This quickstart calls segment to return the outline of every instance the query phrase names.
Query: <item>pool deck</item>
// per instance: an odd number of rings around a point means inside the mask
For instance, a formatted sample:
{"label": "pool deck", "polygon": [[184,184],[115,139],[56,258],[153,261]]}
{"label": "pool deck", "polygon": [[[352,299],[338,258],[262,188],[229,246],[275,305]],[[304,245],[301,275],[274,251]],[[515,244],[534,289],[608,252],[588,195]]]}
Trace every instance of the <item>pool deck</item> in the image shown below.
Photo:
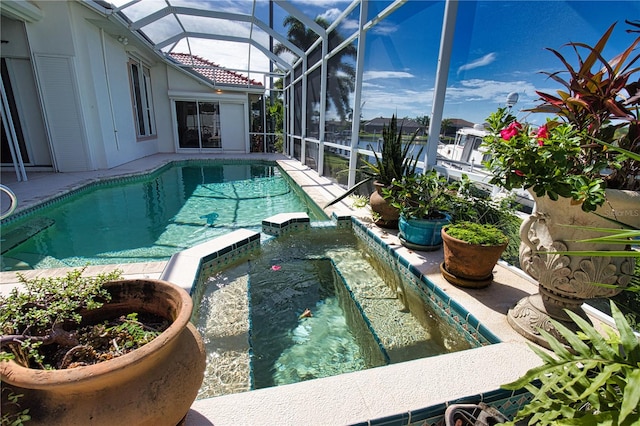
{"label": "pool deck", "polygon": [[[424,274],[474,316],[500,339],[501,343],[464,351],[284,386],[195,401],[186,419],[186,425],[338,425],[362,423],[416,410],[468,396],[490,392],[515,379],[541,362],[528,346],[528,341],[511,328],[506,319],[507,311],[522,297],[536,292],[537,285],[521,274],[501,264],[494,270],[494,282],[486,289],[464,289],[449,284],[440,274],[439,265],[442,260],[442,250],[431,252],[414,251],[401,246],[396,234],[371,225],[371,229],[391,245]],[[242,156],[157,154],[109,170],[62,174],[29,172],[27,182],[15,182],[15,174],[2,173],[2,182],[13,190],[19,201],[18,211],[95,180],[152,170],[169,161],[193,158],[231,158],[276,160],[321,208],[344,190],[299,162],[280,155],[252,154]],[[123,270],[126,277],[158,278],[167,262],[120,264],[114,266]],[[355,215],[366,223],[371,221],[368,209],[353,209],[342,201],[326,211]],[[0,294],[18,283],[14,272],[0,272]],[[64,274],[68,269],[25,271],[27,277]],[[88,267],[89,274],[113,269],[114,265]]]}

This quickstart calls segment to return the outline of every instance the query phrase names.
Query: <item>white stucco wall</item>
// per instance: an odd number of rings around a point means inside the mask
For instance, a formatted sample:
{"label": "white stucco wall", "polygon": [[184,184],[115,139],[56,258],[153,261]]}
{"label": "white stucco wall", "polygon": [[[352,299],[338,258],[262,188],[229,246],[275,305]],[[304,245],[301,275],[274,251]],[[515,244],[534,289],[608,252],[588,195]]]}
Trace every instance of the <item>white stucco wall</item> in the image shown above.
{"label": "white stucco wall", "polygon": [[[217,90],[169,65],[155,52],[119,23],[106,17],[81,2],[41,0],[32,3],[40,9],[42,18],[24,25],[26,36],[23,42],[21,55],[32,60],[37,82],[33,82],[34,91],[38,93],[43,106],[42,142],[40,149],[47,154],[51,153],[50,162],[61,172],[107,169],[153,154],[176,152],[175,120],[172,101],[176,92],[184,99],[218,100],[222,109],[227,105],[242,105],[246,116],[248,109],[247,92],[241,91]],[[133,109],[128,62],[133,57],[150,69],[156,134],[145,138],[136,138],[135,115]],[[224,123],[227,127],[236,125],[243,127],[233,132],[248,148],[248,126],[246,117],[236,123]],[[128,36],[128,43],[120,43],[118,35]],[[17,29],[24,24],[12,20]],[[20,50],[17,42],[12,48]]]}
{"label": "white stucco wall", "polygon": [[78,4],[73,10],[74,34],[78,43],[77,54],[81,78],[79,82],[82,88],[83,109],[87,112],[88,141],[95,164],[99,169],[110,168],[159,152],[159,141],[171,139],[171,135],[167,135],[161,119],[157,118],[156,135],[145,138],[137,138],[136,135],[129,77],[128,62],[134,56],[150,69],[153,83],[154,107],[158,112],[166,108],[167,100],[161,96],[156,96],[156,92],[163,93],[162,87],[156,87],[156,82],[163,83],[165,66],[153,52],[143,46],[136,44],[131,36],[129,44],[125,45],[116,40],[118,36],[113,24],[103,19],[97,19],[95,13],[89,9]]}

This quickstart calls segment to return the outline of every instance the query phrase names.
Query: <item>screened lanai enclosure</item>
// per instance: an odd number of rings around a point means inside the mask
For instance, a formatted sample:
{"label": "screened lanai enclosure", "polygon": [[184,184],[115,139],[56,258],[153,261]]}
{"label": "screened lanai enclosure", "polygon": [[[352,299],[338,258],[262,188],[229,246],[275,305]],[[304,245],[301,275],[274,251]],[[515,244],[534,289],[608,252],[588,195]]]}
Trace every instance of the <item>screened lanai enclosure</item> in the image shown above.
{"label": "screened lanai enclosure", "polygon": [[[112,0],[39,1],[11,0],[2,1],[3,28],[3,165],[12,157],[14,166],[50,164],[57,171],[93,170],[112,167],[152,153],[193,151],[266,152],[281,151],[344,186],[353,186],[358,180],[357,169],[379,149],[382,128],[394,114],[407,129],[418,130],[417,146],[423,150],[418,166],[423,169],[436,165],[440,146],[453,141],[457,130],[482,123],[493,110],[506,104],[507,95],[518,100],[513,111],[523,116],[537,102],[536,90],[554,90],[554,83],[539,72],[559,69],[561,64],[545,47],[558,48],[570,41],[594,42],[611,23],[619,22],[620,39],[611,43],[612,52],[625,45],[623,20],[640,17],[639,3],[626,1],[447,1],[397,0],[393,1],[291,0]],[[71,97],[53,92],[62,87],[53,77],[57,73],[70,76]],[[24,43],[11,32],[14,19],[24,22]],[[78,116],[78,129],[65,128],[70,112]],[[67,142],[83,135],[88,139],[81,150]],[[60,107],[60,98],[77,99],[68,112]],[[198,88],[171,70],[200,79]],[[132,103],[131,119],[117,101]],[[34,69],[33,81],[21,82],[30,67]],[[15,93],[27,86],[34,86],[33,93]],[[25,113],[39,108],[43,108],[40,116]],[[131,81],[130,93],[119,85]],[[125,140],[129,126],[136,132]]]}

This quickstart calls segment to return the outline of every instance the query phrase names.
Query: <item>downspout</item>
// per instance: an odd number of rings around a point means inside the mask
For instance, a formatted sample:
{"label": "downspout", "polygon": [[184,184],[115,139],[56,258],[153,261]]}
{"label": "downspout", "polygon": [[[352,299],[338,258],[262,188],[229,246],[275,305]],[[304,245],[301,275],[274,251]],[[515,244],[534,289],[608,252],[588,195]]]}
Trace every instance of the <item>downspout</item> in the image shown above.
{"label": "downspout", "polygon": [[433,104],[430,122],[426,156],[425,161],[425,171],[432,168],[436,165],[437,155],[437,149],[441,127],[442,116],[445,98],[454,35],[458,5],[458,0],[447,0],[444,13],[440,47],[433,100]]}
{"label": "downspout", "polygon": [[107,61],[106,49],[104,29],[101,28],[100,30],[102,50],[103,62],[106,82],[106,86],[108,94],[109,106],[110,110],[111,118],[115,141],[116,150],[119,151],[119,143],[117,125],[116,125],[114,109],[110,82]]}

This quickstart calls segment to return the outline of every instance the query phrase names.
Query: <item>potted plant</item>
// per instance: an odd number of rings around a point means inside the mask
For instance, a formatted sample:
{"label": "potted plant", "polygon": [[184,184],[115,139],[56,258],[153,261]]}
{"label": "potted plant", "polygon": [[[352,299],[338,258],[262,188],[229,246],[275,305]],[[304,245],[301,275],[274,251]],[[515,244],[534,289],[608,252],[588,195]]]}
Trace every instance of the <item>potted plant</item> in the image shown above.
{"label": "potted plant", "polygon": [[[640,226],[638,207],[640,203],[640,163],[635,156],[640,154],[640,124],[638,113],[640,81],[634,79],[640,69],[634,66],[640,56],[634,51],[640,43],[640,37],[636,37],[627,48],[610,60],[604,59],[603,53],[614,27],[614,23],[594,46],[581,43],[569,43],[578,57],[576,66],[554,49],[550,49],[563,63],[568,79],[560,72],[546,74],[564,87],[555,94],[537,92],[543,102],[531,111],[553,115],[540,127],[518,122],[505,108],[500,108],[488,118],[489,135],[483,139],[491,158],[485,164],[493,174],[491,183],[510,189],[527,188],[535,198],[536,206],[531,216],[522,223],[521,232],[520,264],[523,270],[539,281],[539,293],[523,299],[509,312],[508,319],[513,327],[531,340],[546,345],[536,327],[543,322],[551,330],[549,317],[573,325],[565,308],[584,316],[581,306],[584,299],[615,296],[628,284],[633,274],[634,262],[630,257],[603,257],[568,255],[561,253],[568,252],[604,250],[625,250],[625,245],[611,247],[588,241],[593,234],[583,228],[611,228],[610,218],[635,227]],[[609,286],[593,286],[594,282],[605,283]],[[581,225],[574,228],[562,226],[565,224]],[[627,22],[638,29],[640,24]]]}
{"label": "potted plant", "polygon": [[463,221],[443,226],[442,232],[444,259],[441,265],[441,272],[445,279],[453,284],[465,287],[476,288],[482,288],[488,286],[493,280],[493,269],[508,244],[508,239],[502,231],[493,225],[474,222]]}
{"label": "potted plant", "polygon": [[376,217],[375,223],[379,226],[389,228],[398,228],[399,212],[397,208],[390,205],[383,196],[382,192],[383,188],[389,188],[394,180],[399,180],[406,176],[413,175],[416,169],[417,161],[422,150],[415,156],[411,154],[417,131],[411,135],[408,142],[403,144],[402,125],[398,128],[395,113],[391,119],[389,126],[383,126],[381,152],[380,156],[370,147],[373,152],[375,163],[364,161],[365,166],[363,172],[369,179],[373,179],[374,190],[369,199],[370,206]]}
{"label": "potted plant", "polygon": [[13,290],[8,296],[0,298],[0,323],[3,335],[0,356],[0,375],[3,387],[2,398],[3,416],[28,416],[33,424],[98,425],[113,424],[115,417],[120,424],[177,424],[183,419],[196,396],[204,376],[205,358],[202,340],[190,320],[192,308],[191,298],[183,289],[166,281],[147,279],[122,280],[119,271],[94,277],[82,277],[83,269],[77,269],[60,278],[40,278],[29,280],[18,274],[23,288]]}
{"label": "potted plant", "polygon": [[555,425],[559,424],[604,425],[640,425],[640,363],[640,344],[638,338],[614,302],[610,302],[612,315],[615,322],[615,330],[605,325],[602,333],[591,324],[573,312],[567,312],[581,333],[577,334],[559,322],[552,320],[563,341],[543,329],[541,333],[548,340],[553,351],[553,355],[533,345],[529,346],[544,361],[541,365],[530,370],[519,379],[502,387],[508,390],[527,389],[533,396],[532,400],[516,413],[513,424]]}
{"label": "potted plant", "polygon": [[399,210],[399,237],[403,245],[407,247],[425,251],[436,250],[442,245],[441,228],[450,221],[449,209],[451,200],[455,195],[454,184],[450,184],[445,177],[439,175],[435,169],[427,172],[405,176],[398,180],[394,180],[390,186],[382,189],[383,197],[394,207]]}

